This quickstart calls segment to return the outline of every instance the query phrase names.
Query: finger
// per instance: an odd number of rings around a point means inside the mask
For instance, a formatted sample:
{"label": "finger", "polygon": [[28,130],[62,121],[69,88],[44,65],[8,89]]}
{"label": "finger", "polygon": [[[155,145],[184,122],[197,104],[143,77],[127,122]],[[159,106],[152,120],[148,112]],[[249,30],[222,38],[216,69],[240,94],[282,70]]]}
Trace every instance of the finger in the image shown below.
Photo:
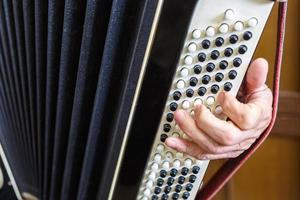
{"label": "finger", "polygon": [[[243,152],[251,146],[247,148],[243,148],[226,152],[221,152],[217,154],[212,154],[214,153],[207,152],[199,147],[198,145],[193,142],[173,137],[169,137],[171,138],[167,138],[166,143],[169,147],[179,152],[181,152],[188,155],[200,160],[210,160],[226,158],[231,158],[239,156]],[[251,144],[254,142],[250,141],[252,142]]]}
{"label": "finger", "polygon": [[232,123],[228,123],[227,121],[219,119],[212,114],[204,105],[200,105],[195,108],[195,117],[196,125],[202,130],[210,137],[214,139],[217,142],[222,145],[226,145],[226,146],[238,144],[238,143],[251,137],[251,135],[249,134],[243,133],[236,125]]}
{"label": "finger", "polygon": [[207,152],[213,153],[226,152],[233,151],[233,150],[238,148],[238,144],[226,146],[223,146],[219,144],[212,139],[200,129],[197,126],[195,121],[189,114],[182,110],[177,110],[174,114],[174,118],[177,124],[179,125],[180,129],[190,137],[194,143]]}
{"label": "finger", "polygon": [[265,59],[261,58],[257,58],[259,59],[254,60],[250,66],[247,72],[247,74],[245,80],[245,87],[247,91],[247,93],[252,93],[260,90],[264,87],[266,80],[268,72],[268,63]]}
{"label": "finger", "polygon": [[242,103],[237,100],[232,94],[224,92],[221,92],[218,96],[218,102],[219,102],[224,114],[230,118],[237,126],[243,130],[253,129],[256,125],[257,126],[259,120],[261,120],[262,112],[262,108],[260,104],[256,104],[258,102],[253,100],[247,104]]}
{"label": "finger", "polygon": [[222,154],[203,154],[198,156],[198,159],[203,160],[213,160],[220,159],[233,158],[237,157],[243,153],[245,151],[232,151],[234,152],[230,152]]}
{"label": "finger", "polygon": [[189,155],[198,159],[198,156],[203,154],[204,152],[204,150],[198,146],[198,145],[191,141],[189,141],[182,139],[174,137],[169,137],[168,139],[167,137],[166,143],[169,147],[179,152],[181,152],[185,154]]}

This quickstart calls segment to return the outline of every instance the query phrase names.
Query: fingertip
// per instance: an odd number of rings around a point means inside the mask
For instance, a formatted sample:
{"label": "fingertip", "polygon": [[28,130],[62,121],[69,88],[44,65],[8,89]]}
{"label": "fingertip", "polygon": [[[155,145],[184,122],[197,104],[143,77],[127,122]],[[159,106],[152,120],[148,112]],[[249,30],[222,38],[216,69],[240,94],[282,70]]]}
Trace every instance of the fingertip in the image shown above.
{"label": "fingertip", "polygon": [[201,105],[197,105],[195,109],[195,114],[198,118],[205,110],[206,109],[208,109],[202,104]]}
{"label": "fingertip", "polygon": [[168,146],[171,148],[176,148],[177,144],[177,141],[175,137],[168,137],[165,142],[167,145]]}
{"label": "fingertip", "polygon": [[222,103],[224,102],[226,93],[223,91],[221,92],[220,92],[217,98],[217,99],[220,104],[224,104]]}
{"label": "fingertip", "polygon": [[180,121],[184,120],[185,116],[185,111],[181,109],[177,110],[174,114],[174,118],[176,122],[182,122]]}
{"label": "fingertip", "polygon": [[264,58],[258,58],[256,59],[252,62],[257,62],[262,65],[267,66],[268,66],[268,61]]}
{"label": "fingertip", "polygon": [[218,100],[221,105],[221,106],[226,104],[231,103],[237,99],[230,93],[228,92],[221,92],[219,96],[218,95]]}
{"label": "fingertip", "polygon": [[179,138],[173,137],[168,137],[165,142],[167,146],[178,151],[183,151],[185,149],[185,145]]}
{"label": "fingertip", "polygon": [[195,110],[200,110],[202,105],[203,104],[199,104],[195,106]]}
{"label": "fingertip", "polygon": [[268,63],[266,59],[262,58],[257,58],[259,59],[255,59],[250,66],[247,73],[246,80],[247,85],[246,85],[248,90],[252,91],[257,89],[261,87],[265,84],[268,72]]}

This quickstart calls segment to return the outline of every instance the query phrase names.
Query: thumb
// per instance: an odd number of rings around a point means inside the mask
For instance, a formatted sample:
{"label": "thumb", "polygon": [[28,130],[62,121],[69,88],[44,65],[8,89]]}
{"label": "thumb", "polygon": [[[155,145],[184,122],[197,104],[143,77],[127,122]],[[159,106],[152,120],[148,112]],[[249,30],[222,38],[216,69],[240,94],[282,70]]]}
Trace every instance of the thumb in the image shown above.
{"label": "thumb", "polygon": [[265,83],[267,78],[268,70],[268,63],[265,59],[261,58],[257,58],[259,59],[254,60],[250,66],[247,73],[245,81],[245,87],[248,94],[251,93],[258,91],[265,88]]}

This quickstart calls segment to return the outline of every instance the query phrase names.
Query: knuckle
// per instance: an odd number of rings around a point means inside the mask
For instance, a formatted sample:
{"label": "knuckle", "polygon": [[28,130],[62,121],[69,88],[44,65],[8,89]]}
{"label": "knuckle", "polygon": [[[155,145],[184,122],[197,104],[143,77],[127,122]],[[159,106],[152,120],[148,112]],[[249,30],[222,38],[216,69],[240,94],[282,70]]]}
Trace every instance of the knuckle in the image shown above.
{"label": "knuckle", "polygon": [[182,151],[184,151],[181,153],[185,153],[191,155],[192,152],[191,147],[191,146],[188,142],[185,147]]}
{"label": "knuckle", "polygon": [[240,115],[239,122],[240,127],[244,129],[250,129],[255,126],[257,118],[256,120],[256,118],[253,114],[252,112],[248,113],[244,113]]}
{"label": "knuckle", "polygon": [[227,133],[223,135],[222,135],[220,143],[221,141],[222,145],[224,145],[229,146],[234,145],[235,141],[234,133],[233,132],[229,132]]}

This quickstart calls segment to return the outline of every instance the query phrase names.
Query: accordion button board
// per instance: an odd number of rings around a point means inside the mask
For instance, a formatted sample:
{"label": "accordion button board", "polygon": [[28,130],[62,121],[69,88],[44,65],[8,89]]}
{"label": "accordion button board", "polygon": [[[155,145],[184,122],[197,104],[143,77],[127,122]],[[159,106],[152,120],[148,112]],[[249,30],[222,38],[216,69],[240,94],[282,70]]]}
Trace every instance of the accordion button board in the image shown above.
{"label": "accordion button board", "polygon": [[273,5],[273,2],[266,0],[202,0],[197,3],[191,20],[185,42],[178,63],[166,103],[156,135],[154,143],[145,168],[143,177],[141,181],[137,197],[138,200],[194,199],[200,187],[203,177],[208,166],[209,161],[205,160],[198,160],[190,156],[169,148],[165,143],[167,137],[180,137],[187,140],[191,140],[184,132],[180,130],[174,119],[174,112],[179,109],[183,109],[192,115],[194,114],[193,108],[197,105],[202,104],[206,106],[218,117],[226,120],[226,116],[223,116],[221,107],[217,101],[217,95],[222,91],[229,92],[236,95],[240,87]]}

